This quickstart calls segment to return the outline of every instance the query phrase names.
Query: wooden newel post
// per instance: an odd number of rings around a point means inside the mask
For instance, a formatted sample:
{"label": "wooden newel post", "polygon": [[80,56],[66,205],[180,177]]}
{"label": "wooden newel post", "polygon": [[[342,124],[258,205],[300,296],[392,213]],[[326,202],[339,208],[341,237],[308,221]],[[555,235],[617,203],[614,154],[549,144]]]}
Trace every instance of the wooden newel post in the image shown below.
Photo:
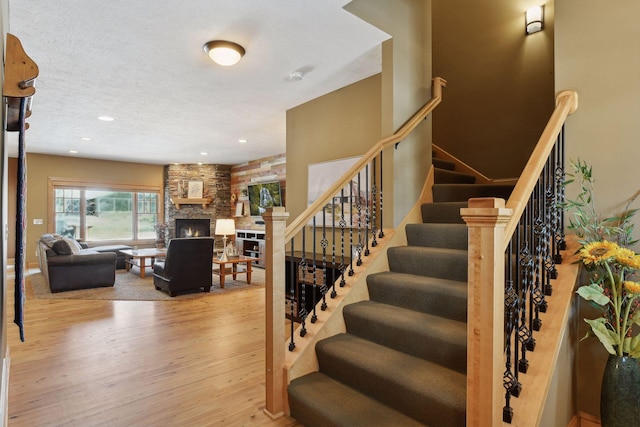
{"label": "wooden newel post", "polygon": [[504,391],[502,380],[504,369],[504,299],[505,253],[504,240],[506,223],[512,217],[512,209],[506,209],[504,200],[492,198],[469,199],[468,208],[461,209],[461,214],[468,227],[469,259],[468,272],[467,359],[467,426],[489,427],[502,424],[502,409],[504,401]]}
{"label": "wooden newel post", "polygon": [[265,246],[266,318],[265,330],[266,340],[265,353],[266,369],[266,400],[265,413],[274,419],[284,415],[284,396],[285,328],[285,239],[286,220],[289,216],[283,207],[271,207],[263,216],[265,223],[266,239]]}

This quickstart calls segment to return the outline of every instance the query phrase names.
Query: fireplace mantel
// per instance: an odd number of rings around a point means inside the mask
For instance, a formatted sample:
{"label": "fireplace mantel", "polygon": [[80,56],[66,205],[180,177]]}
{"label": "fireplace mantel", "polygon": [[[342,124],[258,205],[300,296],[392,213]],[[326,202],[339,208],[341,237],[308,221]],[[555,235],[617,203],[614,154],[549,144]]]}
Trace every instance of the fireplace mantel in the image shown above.
{"label": "fireplace mantel", "polygon": [[171,201],[175,206],[176,209],[180,209],[180,205],[193,204],[197,204],[202,205],[203,209],[206,209],[208,205],[213,201],[209,198],[172,198]]}

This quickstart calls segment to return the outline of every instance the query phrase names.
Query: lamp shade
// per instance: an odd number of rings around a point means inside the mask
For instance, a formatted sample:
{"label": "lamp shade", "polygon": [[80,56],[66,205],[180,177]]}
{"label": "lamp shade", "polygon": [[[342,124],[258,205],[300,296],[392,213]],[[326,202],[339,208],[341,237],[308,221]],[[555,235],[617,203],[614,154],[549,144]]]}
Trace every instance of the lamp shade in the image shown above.
{"label": "lamp shade", "polygon": [[236,64],[245,54],[245,49],[237,43],[222,40],[208,41],[203,47],[205,51],[213,61],[220,65],[229,66]]}
{"label": "lamp shade", "polygon": [[222,235],[226,236],[235,234],[235,221],[232,219],[217,219],[216,222],[214,234],[218,235]]}

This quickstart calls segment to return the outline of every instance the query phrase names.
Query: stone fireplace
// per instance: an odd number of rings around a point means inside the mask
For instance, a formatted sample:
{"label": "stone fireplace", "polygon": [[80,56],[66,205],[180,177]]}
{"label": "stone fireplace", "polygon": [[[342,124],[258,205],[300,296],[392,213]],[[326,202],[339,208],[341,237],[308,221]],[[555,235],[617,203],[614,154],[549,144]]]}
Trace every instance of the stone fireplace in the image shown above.
{"label": "stone fireplace", "polygon": [[[192,236],[196,229],[199,236],[214,236],[213,227],[217,218],[232,218],[231,207],[231,166],[210,164],[171,164],[164,167],[164,216],[168,227],[167,238],[186,237],[190,231]],[[199,181],[202,186],[202,199],[189,200],[183,190],[189,181]],[[222,239],[216,235],[217,245],[221,245]],[[180,200],[179,205],[174,202]]]}
{"label": "stone fireplace", "polygon": [[191,218],[187,219],[175,219],[175,236],[179,238],[186,237],[208,237],[211,235],[210,226],[210,219],[194,219]]}

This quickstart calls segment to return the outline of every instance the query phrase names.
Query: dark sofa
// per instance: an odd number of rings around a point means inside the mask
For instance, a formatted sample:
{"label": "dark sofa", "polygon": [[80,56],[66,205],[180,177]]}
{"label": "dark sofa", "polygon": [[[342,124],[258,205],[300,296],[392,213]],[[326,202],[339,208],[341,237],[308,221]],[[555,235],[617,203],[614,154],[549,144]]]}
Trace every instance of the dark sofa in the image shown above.
{"label": "dark sofa", "polygon": [[113,245],[88,248],[86,244],[82,244],[70,238],[52,234],[43,234],[38,243],[38,255],[40,268],[52,293],[56,292],[101,287],[113,286],[115,282],[115,273],[120,257],[121,269],[125,267],[123,255],[118,252],[122,249],[131,249],[127,245]]}

